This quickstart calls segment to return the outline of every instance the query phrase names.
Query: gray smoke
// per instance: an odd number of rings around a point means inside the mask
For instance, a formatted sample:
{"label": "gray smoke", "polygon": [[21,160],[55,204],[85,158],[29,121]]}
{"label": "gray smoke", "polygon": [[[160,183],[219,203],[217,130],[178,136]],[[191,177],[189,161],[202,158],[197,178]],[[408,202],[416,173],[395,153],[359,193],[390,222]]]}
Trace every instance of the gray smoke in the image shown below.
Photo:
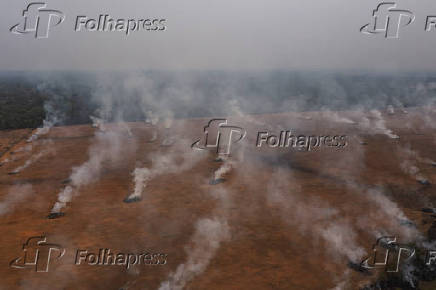
{"label": "gray smoke", "polygon": [[205,271],[210,262],[223,242],[230,240],[231,236],[230,227],[227,220],[228,210],[232,203],[231,192],[223,188],[210,190],[210,194],[218,200],[218,205],[211,217],[198,220],[195,225],[195,231],[188,246],[184,247],[188,257],[186,262],[178,266],[175,271],[170,273],[168,279],[160,284],[159,290],[181,290],[194,278]]}
{"label": "gray smoke", "polygon": [[134,191],[129,195],[128,199],[138,198],[142,197],[143,192],[150,180],[160,175],[178,173],[183,174],[183,172],[190,169],[196,165],[201,160],[207,156],[191,149],[189,140],[179,140],[170,150],[169,152],[154,152],[149,155],[151,162],[150,168],[137,168],[133,171]]}
{"label": "gray smoke", "polygon": [[93,128],[97,128],[99,130],[103,132],[105,131],[104,122],[104,120],[98,117],[92,116],[90,116],[90,118],[92,122],[92,126]]}
{"label": "gray smoke", "polygon": [[421,171],[418,166],[418,162],[423,164],[432,165],[434,164],[434,161],[428,158],[422,158],[419,153],[415,151],[409,146],[403,146],[398,149],[400,151],[397,153],[401,156],[402,160],[400,164],[402,171],[416,180],[424,183],[428,181],[428,180]]}
{"label": "gray smoke", "polygon": [[28,184],[23,184],[25,185],[15,185],[11,187],[6,195],[0,202],[0,216],[9,213],[21,202],[27,197],[31,195],[33,192],[32,185]]}
{"label": "gray smoke", "polygon": [[230,172],[235,165],[235,161],[234,161],[227,157],[222,157],[220,158],[224,158],[223,164],[214,172],[214,180],[224,179],[223,178],[224,176]]}
{"label": "gray smoke", "polygon": [[97,132],[95,136],[95,143],[92,144],[88,151],[89,159],[83,164],[77,167],[74,167],[70,176],[71,183],[58,193],[58,200],[53,207],[51,211],[53,213],[58,213],[72,200],[73,196],[78,195],[80,188],[91,183],[96,181],[100,177],[103,161],[110,161],[114,162],[122,157],[123,143],[125,136],[122,131],[116,126],[109,130],[102,132]]}
{"label": "gray smoke", "polygon": [[52,146],[51,148],[48,141],[47,143],[46,141],[45,146],[49,148],[45,149],[44,149],[36,154],[32,154],[32,156],[28,159],[26,160],[24,164],[16,168],[11,172],[15,174],[19,173],[31,165],[36,162],[41,158],[49,154],[53,154],[54,152],[54,150]]}
{"label": "gray smoke", "polygon": [[397,139],[400,137],[399,136],[393,133],[392,130],[387,128],[385,119],[384,119],[382,114],[379,110],[375,110],[375,109],[370,111],[370,118],[363,116],[360,122],[359,123],[359,127],[364,130],[368,131],[372,134],[383,134],[393,139]]}
{"label": "gray smoke", "polygon": [[45,82],[38,86],[38,90],[43,93],[47,93],[53,96],[52,98],[44,103],[45,118],[43,121],[42,127],[36,129],[34,132],[26,141],[30,143],[36,140],[40,137],[49,133],[50,129],[57,124],[62,123],[63,119],[63,114],[60,110],[55,108],[55,103],[58,99],[57,94],[53,93],[53,89],[47,84],[51,82],[50,81],[47,83]]}
{"label": "gray smoke", "polygon": [[221,243],[229,239],[230,237],[230,231],[227,222],[218,218],[203,218],[196,222],[195,229],[195,233],[191,239],[191,243],[188,247],[184,248],[188,255],[188,260],[184,263],[179,265],[175,271],[170,274],[168,280],[161,283],[159,290],[180,290],[184,288],[188,282],[205,270],[219,248]]}
{"label": "gray smoke", "polygon": [[298,229],[302,235],[307,235],[313,238],[308,240],[323,239],[327,246],[326,251],[334,258],[345,257],[349,260],[354,261],[359,261],[366,253],[363,247],[358,244],[357,238],[357,234],[347,217],[342,216],[336,208],[326,203],[314,199],[309,201],[302,198],[303,194],[297,180],[292,174],[281,169],[277,169],[274,173],[268,185],[268,201],[279,208],[284,221]]}
{"label": "gray smoke", "polygon": [[324,109],[326,110],[323,110],[319,113],[321,118],[326,120],[335,122],[339,123],[352,124],[357,124],[354,121],[344,116],[342,116],[337,112]]}

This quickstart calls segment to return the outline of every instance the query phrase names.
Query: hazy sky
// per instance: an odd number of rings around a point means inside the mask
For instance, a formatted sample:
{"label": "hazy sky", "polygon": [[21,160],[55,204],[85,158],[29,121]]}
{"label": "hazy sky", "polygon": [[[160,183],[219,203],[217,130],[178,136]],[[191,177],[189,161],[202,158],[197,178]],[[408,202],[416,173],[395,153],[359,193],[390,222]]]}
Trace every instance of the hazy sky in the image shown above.
{"label": "hazy sky", "polygon": [[[51,29],[49,39],[36,39],[29,35],[18,35],[10,33],[10,27],[22,21],[22,12],[30,1],[2,0],[0,23],[0,70],[13,69],[227,69],[235,70],[288,69],[344,69],[407,70],[436,70],[436,31],[424,32],[427,15],[436,15],[436,0],[410,0],[396,1],[399,9],[407,9],[413,11],[416,17],[414,23],[400,30],[400,39],[386,39],[381,35],[365,35],[359,32],[360,27],[371,21],[372,11],[381,2],[372,0],[219,0],[126,0],[122,1],[56,0],[47,0],[48,8],[62,11],[66,16],[64,23]],[[75,19],[79,14],[98,19],[98,14],[108,14],[114,18],[165,18],[167,30],[159,32],[143,31],[134,32],[127,36],[121,32],[74,32]]]}

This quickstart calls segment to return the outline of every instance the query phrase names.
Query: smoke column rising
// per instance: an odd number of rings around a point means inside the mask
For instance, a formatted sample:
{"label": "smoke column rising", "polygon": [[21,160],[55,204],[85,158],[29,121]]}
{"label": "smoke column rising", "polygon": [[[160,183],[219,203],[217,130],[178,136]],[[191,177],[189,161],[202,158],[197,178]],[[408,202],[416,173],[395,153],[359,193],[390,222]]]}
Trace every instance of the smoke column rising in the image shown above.
{"label": "smoke column rising", "polygon": [[74,195],[77,195],[80,188],[98,180],[100,176],[102,168],[102,161],[115,161],[120,159],[122,155],[124,136],[117,127],[115,129],[96,133],[96,141],[90,148],[88,153],[89,157],[88,161],[81,165],[72,169],[72,174],[70,175],[71,183],[58,193],[58,200],[53,207],[51,211],[53,213],[58,213],[65,207],[67,203],[71,201]]}
{"label": "smoke column rising", "polygon": [[161,283],[159,290],[181,290],[194,278],[205,271],[210,262],[215,255],[222,243],[231,239],[230,227],[228,226],[227,209],[232,205],[231,194],[227,189],[220,188],[220,189],[209,191],[213,196],[218,199],[218,205],[211,217],[198,220],[195,225],[195,231],[192,237],[189,245],[184,248],[188,256],[186,262],[179,265],[174,272],[171,272],[167,280]]}
{"label": "smoke column rising", "polygon": [[151,168],[136,168],[133,172],[134,192],[128,196],[126,200],[141,198],[144,190],[146,187],[149,181],[157,176],[165,174],[181,173],[192,168],[201,160],[206,157],[205,155],[191,149],[189,140],[180,140],[171,148],[169,152],[161,152],[150,154],[151,164]]}

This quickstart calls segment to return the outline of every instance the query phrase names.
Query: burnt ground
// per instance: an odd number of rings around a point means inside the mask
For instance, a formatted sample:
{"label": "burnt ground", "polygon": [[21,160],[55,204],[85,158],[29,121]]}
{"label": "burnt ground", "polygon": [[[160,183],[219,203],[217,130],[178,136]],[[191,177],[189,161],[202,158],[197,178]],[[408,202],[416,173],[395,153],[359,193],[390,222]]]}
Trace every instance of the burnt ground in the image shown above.
{"label": "burnt ground", "polygon": [[[341,250],[341,245],[331,245],[317,235],[315,229],[326,228],[336,221],[313,217],[325,207],[336,209],[338,222],[350,224],[356,235],[353,240],[368,253],[375,241],[374,231],[383,230],[404,240],[409,238],[404,234],[411,225],[392,225],[381,208],[368,197],[367,190],[379,190],[395,204],[425,237],[435,218],[419,209],[435,205],[436,166],[405,156],[401,148],[410,148],[424,158],[436,160],[436,130],[422,120],[422,112],[417,109],[405,114],[385,115],[387,127],[401,137],[394,140],[381,133],[375,134],[354,124],[325,120],[315,112],[255,116],[253,121],[230,118],[231,122],[241,124],[249,133],[244,141],[248,144],[243,159],[237,159],[239,147],[233,155],[238,161],[223,183],[215,185],[208,184],[212,175],[221,165],[211,153],[187,170],[160,175],[150,180],[141,201],[134,203],[124,203],[123,199],[131,192],[133,186],[131,173],[137,165],[151,165],[147,156],[173,150],[159,145],[162,137],[150,144],[151,126],[143,123],[129,123],[135,138],[124,137],[121,157],[114,162],[104,161],[99,178],[83,187],[63,211],[65,215],[56,219],[47,219],[58,193],[65,185],[73,167],[80,165],[88,159],[88,150],[95,140],[95,129],[88,125],[57,127],[28,146],[25,137],[31,135],[29,130],[0,132],[1,150],[5,151],[0,160],[15,159],[0,167],[0,203],[21,186],[32,185],[32,192],[11,204],[9,211],[0,216],[0,278],[0,289],[156,289],[178,265],[186,260],[197,220],[215,216],[224,216],[230,228],[230,238],[223,241],[205,269],[187,283],[186,289],[332,289],[344,280],[343,289],[359,289],[378,280],[377,272],[363,273],[350,269],[348,257]],[[289,149],[255,148],[256,132],[268,129],[278,133],[280,125],[283,129],[297,129],[302,134],[344,134],[348,136],[348,145],[342,150],[328,148],[306,152]],[[127,271],[124,266],[74,265],[76,249],[85,249],[98,253],[99,248],[110,248],[112,252],[130,253],[153,252],[168,254],[167,264],[162,266],[133,266]],[[62,245],[67,251],[60,260],[52,259],[48,273],[38,273],[31,267],[24,269],[9,268],[9,262],[22,255],[21,245],[31,236],[46,236],[48,242]],[[206,119],[175,120],[172,131],[177,137],[194,141],[201,136]],[[400,169],[403,159],[412,159],[431,184],[421,184],[411,175]],[[278,185],[284,196],[280,202],[271,201],[271,187],[279,183],[273,178],[279,170],[288,183]],[[7,174],[48,146],[52,150],[18,174]],[[224,190],[229,193],[229,200],[223,208],[219,200],[211,194],[215,190]],[[434,289],[436,282],[420,282],[420,289]],[[342,112],[341,116],[358,119],[356,112]]]}

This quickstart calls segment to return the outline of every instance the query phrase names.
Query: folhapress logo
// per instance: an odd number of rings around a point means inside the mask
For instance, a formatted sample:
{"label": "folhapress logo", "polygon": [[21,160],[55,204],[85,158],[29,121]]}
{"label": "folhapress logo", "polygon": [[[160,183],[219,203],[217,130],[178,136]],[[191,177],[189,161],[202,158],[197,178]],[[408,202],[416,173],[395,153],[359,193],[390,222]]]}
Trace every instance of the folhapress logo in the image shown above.
{"label": "folhapress logo", "polygon": [[[128,269],[133,266],[139,265],[146,266],[162,266],[167,264],[168,254],[152,251],[144,251],[141,253],[124,253],[112,250],[107,248],[96,250],[77,249],[74,265],[109,266],[122,266]],[[48,272],[50,263],[63,257],[67,249],[57,244],[47,243],[47,238],[44,236],[36,236],[28,239],[23,245],[23,255],[12,260],[9,264],[10,268],[23,269],[33,268],[37,272]]]}
{"label": "folhapress logo", "polygon": [[382,237],[377,239],[376,243],[373,247],[373,253],[372,257],[367,258],[361,262],[361,267],[365,269],[372,269],[380,267],[384,267],[386,272],[398,272],[400,267],[400,261],[403,256],[405,262],[409,260],[415,256],[415,249],[402,244],[397,243],[396,237]]}
{"label": "folhapress logo", "polygon": [[[345,148],[348,144],[347,135],[313,135],[309,136],[300,134],[292,134],[292,130],[284,130],[276,134],[264,131],[258,131],[255,146],[259,149],[266,147],[271,149],[278,148],[287,148],[296,149],[299,151],[309,151],[323,147],[337,148],[338,149]],[[240,127],[228,125],[227,119],[212,119],[204,128],[204,133],[203,137],[193,143],[190,148],[203,150],[210,148],[216,148],[217,155],[229,155],[232,145],[242,140],[247,135],[247,131]]]}
{"label": "folhapress logo", "polygon": [[[158,31],[165,31],[167,27],[165,23],[167,19],[159,17],[151,17],[138,19],[132,18],[127,19],[123,18],[113,18],[108,14],[101,14],[96,17],[90,17],[83,15],[77,16],[73,30],[75,32],[124,32],[128,37],[132,32],[145,31],[150,31],[150,33]],[[57,10],[47,9],[47,4],[42,2],[34,2],[29,4],[23,12],[23,18],[21,22],[11,27],[10,32],[21,35],[24,34],[33,34],[35,38],[39,39],[48,38],[50,30],[56,26],[60,25],[65,19],[65,14]]]}
{"label": "folhapress logo", "polygon": [[410,24],[415,20],[415,16],[411,11],[405,10],[396,9],[397,7],[396,3],[392,2],[386,2],[379,4],[375,10],[373,10],[373,17],[371,22],[361,27],[360,32],[367,34],[383,34],[387,38],[399,38],[399,32],[401,27],[404,27]]}
{"label": "folhapress logo", "polygon": [[46,237],[42,236],[29,238],[23,246],[23,255],[15,259],[10,262],[10,267],[15,268],[21,269],[30,268],[34,268],[36,272],[48,272],[50,262],[52,258],[60,259],[65,253],[65,249],[60,246],[61,245],[46,243]]}
{"label": "folhapress logo", "polygon": [[216,148],[216,152],[221,155],[230,155],[231,144],[241,141],[245,137],[246,133],[245,129],[238,127],[228,125],[227,119],[212,119],[204,129],[204,133],[203,137],[192,144],[191,148],[197,149]]}
{"label": "folhapress logo", "polygon": [[48,38],[50,29],[60,24],[65,20],[65,16],[61,11],[49,9],[46,10],[47,4],[40,2],[36,2],[34,3],[30,3],[27,7],[23,12],[23,18],[21,22],[11,27],[10,30],[12,33],[19,34],[26,34],[33,33],[35,38]]}

